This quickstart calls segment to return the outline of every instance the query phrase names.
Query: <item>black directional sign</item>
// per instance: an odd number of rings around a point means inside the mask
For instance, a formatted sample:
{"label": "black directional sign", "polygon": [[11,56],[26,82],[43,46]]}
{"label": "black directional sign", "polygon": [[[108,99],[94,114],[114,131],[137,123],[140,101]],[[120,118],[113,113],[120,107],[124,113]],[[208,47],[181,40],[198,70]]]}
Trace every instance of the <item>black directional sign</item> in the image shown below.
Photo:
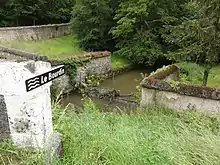
{"label": "black directional sign", "polygon": [[57,67],[54,69],[50,71],[37,76],[29,79],[25,81],[26,87],[27,92],[28,92],[41,86],[61,76],[65,74],[64,66],[63,65],[58,67]]}

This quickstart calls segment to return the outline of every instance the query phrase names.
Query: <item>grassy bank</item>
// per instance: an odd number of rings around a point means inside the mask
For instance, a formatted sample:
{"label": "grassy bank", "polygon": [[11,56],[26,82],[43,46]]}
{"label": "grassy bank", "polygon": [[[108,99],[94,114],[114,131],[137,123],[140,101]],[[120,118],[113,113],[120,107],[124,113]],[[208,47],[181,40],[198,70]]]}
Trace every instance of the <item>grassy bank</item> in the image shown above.
{"label": "grassy bank", "polygon": [[220,125],[219,117],[208,118],[194,112],[184,113],[176,113],[164,108],[154,108],[144,111],[140,111],[131,115],[110,113],[99,113],[94,106],[89,105],[86,108],[84,113],[78,115],[73,113],[60,122],[58,130],[64,134],[65,134],[64,143],[64,150],[62,160],[62,164],[91,164],[134,165],[151,164],[159,165],[172,164],[184,165],[195,164],[205,165],[212,164],[220,164],[220,139],[219,127]]}
{"label": "grassy bank", "polygon": [[20,41],[4,42],[0,43],[1,44],[15,48],[23,50],[29,52],[33,53],[32,52],[41,54],[46,55],[51,59],[63,59],[76,55],[81,54],[84,52],[79,46],[77,40],[74,36],[61,36],[63,37],[58,37],[51,39],[46,40],[30,41]]}
{"label": "grassy bank", "polygon": [[[75,36],[64,36],[46,40],[30,41],[20,41],[4,42],[0,42],[0,44],[11,47],[23,50],[29,52],[42,54],[47,56],[51,59],[64,59],[72,57],[72,56],[81,54],[86,53],[80,47],[77,40]],[[113,69],[114,68],[118,68],[127,66],[129,63],[128,61],[118,56],[112,55],[111,60]]]}
{"label": "grassy bank", "polygon": [[[191,84],[196,84],[200,85],[202,84],[204,68],[196,64],[192,63],[182,63],[177,65],[181,68],[181,75],[180,73],[181,79],[182,81]],[[220,88],[220,65],[216,66],[214,66],[211,70],[208,78],[208,82],[207,86],[211,87]]]}
{"label": "grassy bank", "polygon": [[[55,108],[53,114],[54,128],[63,134],[63,154],[60,162],[53,164],[68,165],[96,164],[117,165],[140,165],[145,164],[154,165],[189,165],[193,164],[206,165],[220,164],[220,116],[207,117],[195,112],[177,113],[165,108],[160,107],[156,107],[146,110],[140,110],[129,115],[125,114],[111,113],[100,113],[98,109],[92,104],[87,101],[83,113],[77,114],[72,111],[65,111],[59,107]],[[10,155],[13,159],[25,158],[18,152],[15,149]],[[30,155],[35,162],[39,159],[39,165],[42,159],[37,153]],[[0,147],[1,153],[6,149]]]}

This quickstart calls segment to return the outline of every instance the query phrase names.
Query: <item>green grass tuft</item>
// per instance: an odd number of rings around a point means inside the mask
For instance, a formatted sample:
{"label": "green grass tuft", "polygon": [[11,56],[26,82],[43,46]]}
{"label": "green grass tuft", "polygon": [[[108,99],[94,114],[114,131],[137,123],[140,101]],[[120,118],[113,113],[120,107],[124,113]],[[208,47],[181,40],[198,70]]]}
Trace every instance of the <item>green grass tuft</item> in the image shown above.
{"label": "green grass tuft", "polygon": [[43,165],[44,163],[44,156],[43,152],[39,150],[35,150],[31,148],[21,148],[14,146],[12,142],[1,142],[0,145],[0,164],[3,165],[35,165],[33,164]]}
{"label": "green grass tuft", "polygon": [[113,54],[111,57],[112,68],[115,69],[125,67],[129,65],[130,64],[129,61],[120,56],[116,55]]}
{"label": "green grass tuft", "polygon": [[[181,79],[184,83],[185,82],[189,84],[193,84],[202,85],[203,75],[204,69],[203,67],[198,65],[194,63],[181,63],[177,65],[180,67],[181,75],[180,73]],[[208,78],[208,82],[207,86],[209,87],[220,88],[220,66],[218,65],[219,66],[214,66],[210,71],[209,77]]]}

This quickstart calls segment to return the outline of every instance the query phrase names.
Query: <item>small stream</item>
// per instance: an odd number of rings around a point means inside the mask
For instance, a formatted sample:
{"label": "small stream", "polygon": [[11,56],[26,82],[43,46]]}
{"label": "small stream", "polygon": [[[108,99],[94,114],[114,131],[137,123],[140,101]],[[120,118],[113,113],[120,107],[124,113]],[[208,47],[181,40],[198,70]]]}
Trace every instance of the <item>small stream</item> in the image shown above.
{"label": "small stream", "polygon": [[[128,94],[135,93],[136,91],[136,85],[137,87],[140,83],[142,79],[141,73],[142,74],[148,74],[150,73],[149,69],[136,69],[121,74],[121,75],[104,80],[100,85],[100,87],[109,88],[113,88],[119,90],[123,94]],[[109,101],[105,100],[101,100],[93,98],[91,98],[98,107],[105,110],[109,109],[111,110],[116,108],[116,109],[120,108],[121,109],[127,108],[124,104],[122,105],[123,104],[113,102],[109,104]],[[83,105],[82,96],[79,94],[75,92],[73,92],[67,96],[63,99],[62,104],[65,106],[69,104],[70,103],[76,106],[81,106]]]}

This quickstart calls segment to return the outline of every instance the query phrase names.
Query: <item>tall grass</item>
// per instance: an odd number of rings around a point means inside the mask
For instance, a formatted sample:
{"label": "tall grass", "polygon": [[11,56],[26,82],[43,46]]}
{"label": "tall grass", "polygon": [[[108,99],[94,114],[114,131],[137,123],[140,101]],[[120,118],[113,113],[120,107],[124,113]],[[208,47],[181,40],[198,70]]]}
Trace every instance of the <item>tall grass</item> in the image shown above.
{"label": "tall grass", "polygon": [[[63,152],[59,162],[54,162],[55,165],[96,165],[100,164],[113,165],[181,165],[190,165],[194,164],[205,165],[220,165],[220,118],[218,115],[206,116],[197,112],[176,112],[163,107],[153,107],[146,110],[138,110],[129,114],[113,112],[101,112],[90,100],[86,100],[82,113],[76,112],[72,109],[63,109],[56,105],[53,110],[53,116],[54,128],[58,131],[63,134]],[[41,153],[24,152],[27,154],[20,154],[18,149],[4,147],[0,147],[1,154],[4,149],[15,152],[17,156],[13,158],[20,158],[20,160],[28,160],[23,164],[41,164],[42,160]],[[8,152],[9,159],[13,153]],[[27,157],[31,157],[32,161]]]}
{"label": "tall grass", "polygon": [[[179,63],[178,66],[180,67],[181,73],[181,79],[182,81],[187,83],[192,84],[202,85],[203,76],[204,68],[201,66],[194,63],[188,63],[184,62],[186,63]],[[209,74],[207,86],[216,88],[220,88],[220,66],[218,65],[216,66],[215,66],[211,69]]]}
{"label": "tall grass", "polygon": [[43,152],[39,150],[35,150],[31,148],[22,148],[14,146],[12,142],[11,141],[7,142],[5,141],[0,143],[0,165],[35,165],[33,164],[43,165],[45,161],[44,156],[44,152]]}
{"label": "tall grass", "polygon": [[148,110],[139,111],[128,115],[124,113],[120,114],[116,113],[100,113],[94,105],[90,103],[85,106],[83,113],[78,114],[73,112],[65,112],[55,109],[54,121],[59,121],[57,130],[64,134],[63,143],[63,155],[61,160],[61,164],[69,165],[76,164],[94,164],[125,165],[139,165],[143,164],[158,165],[173,164],[182,165],[201,164],[199,165],[220,164],[220,133],[219,135],[220,123],[219,116],[214,116],[206,117],[196,112],[177,113],[162,107],[155,107]]}

